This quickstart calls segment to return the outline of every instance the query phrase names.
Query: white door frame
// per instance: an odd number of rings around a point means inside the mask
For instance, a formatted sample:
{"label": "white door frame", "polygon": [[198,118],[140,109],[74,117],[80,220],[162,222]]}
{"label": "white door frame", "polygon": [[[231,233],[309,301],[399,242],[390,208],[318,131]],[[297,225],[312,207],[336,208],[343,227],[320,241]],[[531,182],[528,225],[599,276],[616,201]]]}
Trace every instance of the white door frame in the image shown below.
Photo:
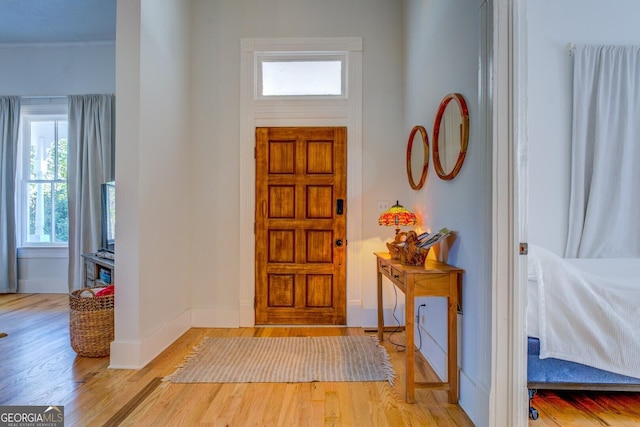
{"label": "white door frame", "polygon": [[526,119],[525,102],[526,89],[525,30],[526,0],[494,0],[488,3],[492,6],[493,28],[493,73],[492,79],[493,153],[492,290],[492,376],[489,425],[494,426],[526,426],[528,422],[528,398],[526,380],[526,342],[525,319],[526,296],[523,285],[526,280],[526,258],[519,255],[519,242],[526,242]]}
{"label": "white door frame", "polygon": [[[347,283],[360,284],[362,275],[357,260],[361,231],[354,225],[362,218],[362,206],[353,202],[362,191],[362,90],[361,86],[362,64],[362,38],[325,38],[321,39],[242,39],[241,66],[240,171],[240,250],[243,255],[240,268],[240,326],[254,326],[255,283],[253,228],[255,200],[254,129],[258,126],[348,126],[348,197],[350,221],[347,226]],[[524,89],[525,78],[524,47],[524,20],[526,0],[492,0],[492,54],[491,99],[493,152],[492,299],[492,379],[490,401],[490,426],[527,426],[526,347],[524,316],[525,296],[520,285],[526,265],[517,255],[518,244],[526,234],[526,170],[518,167],[524,147]],[[285,102],[268,104],[258,103],[254,92],[255,82],[254,54],[259,51],[300,51],[317,49],[324,43],[326,50],[349,52],[349,70],[348,75],[349,99],[340,105],[322,105],[312,102],[292,105]],[[356,293],[356,300],[350,301],[348,289],[347,313],[349,322],[349,306],[358,305],[361,295]]]}
{"label": "white door frame", "polygon": [[[362,185],[362,58],[363,43],[360,37],[332,37],[328,38],[242,38],[241,43],[240,151],[239,240],[241,257],[239,280],[239,325],[243,327],[255,326],[255,266],[254,223],[255,201],[255,127],[294,126],[347,126],[347,204],[348,208],[347,229],[347,325],[359,326],[361,302],[362,274],[359,258],[362,236],[362,207],[361,203]],[[256,92],[257,82],[256,54],[269,52],[282,54],[299,52],[312,53],[330,52],[346,54],[346,96],[338,98],[281,99],[273,100],[258,97]]]}

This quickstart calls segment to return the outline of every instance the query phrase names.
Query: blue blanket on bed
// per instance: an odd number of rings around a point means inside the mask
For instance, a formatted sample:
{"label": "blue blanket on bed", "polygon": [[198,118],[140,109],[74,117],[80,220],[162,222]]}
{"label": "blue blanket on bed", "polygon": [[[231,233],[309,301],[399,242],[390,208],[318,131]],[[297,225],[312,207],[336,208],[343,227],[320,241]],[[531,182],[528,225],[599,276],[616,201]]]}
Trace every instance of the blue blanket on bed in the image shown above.
{"label": "blue blanket on bed", "polygon": [[[609,372],[577,363],[551,358],[539,359],[540,343],[537,338],[528,337],[528,356],[527,379],[529,384],[536,383],[545,383],[549,384],[549,388],[555,388],[563,384],[569,384],[612,385],[616,384],[635,385],[640,386],[640,379]],[[545,388],[536,384],[535,388]]]}

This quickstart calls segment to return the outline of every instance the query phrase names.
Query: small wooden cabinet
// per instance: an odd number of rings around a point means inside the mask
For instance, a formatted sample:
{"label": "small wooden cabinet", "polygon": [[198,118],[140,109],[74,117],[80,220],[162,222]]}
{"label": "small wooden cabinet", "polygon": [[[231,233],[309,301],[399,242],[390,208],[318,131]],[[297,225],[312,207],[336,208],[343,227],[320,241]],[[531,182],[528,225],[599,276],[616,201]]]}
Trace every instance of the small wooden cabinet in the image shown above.
{"label": "small wooden cabinet", "polygon": [[106,258],[99,257],[94,253],[81,254],[84,261],[83,286],[86,287],[105,286],[115,283],[115,265],[114,261]]}

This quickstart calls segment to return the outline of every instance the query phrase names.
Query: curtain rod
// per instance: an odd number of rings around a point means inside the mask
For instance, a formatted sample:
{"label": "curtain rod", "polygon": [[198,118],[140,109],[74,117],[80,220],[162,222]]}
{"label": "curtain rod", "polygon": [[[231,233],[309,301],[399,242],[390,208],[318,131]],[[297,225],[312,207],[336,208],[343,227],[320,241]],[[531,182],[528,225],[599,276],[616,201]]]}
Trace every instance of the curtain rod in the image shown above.
{"label": "curtain rod", "polygon": [[21,96],[21,98],[26,99],[58,99],[67,98],[67,96]]}
{"label": "curtain rod", "polygon": [[572,56],[574,55],[576,47],[576,44],[571,42],[568,44],[569,55]]}
{"label": "curtain rod", "polygon": [[[59,95],[43,96],[33,95],[31,96],[20,96],[20,98],[25,99],[60,99],[69,98],[67,97],[72,95]],[[107,94],[115,97],[115,93],[110,93],[112,94]]]}

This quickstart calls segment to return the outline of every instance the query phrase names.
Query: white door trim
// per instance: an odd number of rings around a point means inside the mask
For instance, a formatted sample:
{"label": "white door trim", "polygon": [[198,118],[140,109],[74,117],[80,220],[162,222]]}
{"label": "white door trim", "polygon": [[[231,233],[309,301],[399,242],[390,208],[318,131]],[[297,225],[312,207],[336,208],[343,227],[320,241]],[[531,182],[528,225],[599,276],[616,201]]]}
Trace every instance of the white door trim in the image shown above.
{"label": "white door trim", "polygon": [[518,244],[526,237],[526,163],[520,164],[522,158],[526,159],[525,122],[526,117],[524,108],[526,76],[524,57],[526,44],[525,31],[526,0],[495,0],[489,3],[493,8],[493,74],[492,78],[493,150],[493,174],[492,303],[493,307],[492,328],[492,376],[489,425],[515,427],[528,425],[528,398],[526,384],[526,368],[525,295],[522,285],[526,272],[526,260],[518,254]]}
{"label": "white door trim", "polygon": [[514,221],[513,230],[514,234],[513,247],[514,260],[513,265],[513,297],[510,311],[512,330],[511,334],[512,340],[513,368],[511,384],[514,401],[512,406],[514,413],[510,414],[510,425],[528,426],[527,357],[526,310],[527,256],[519,255],[519,243],[528,241],[527,202],[528,198],[527,187],[528,168],[527,141],[527,114],[526,110],[527,88],[527,55],[526,0],[513,0],[512,27],[513,50],[511,58],[513,77],[513,117],[511,118],[514,150],[512,161],[514,171],[513,180],[514,199],[513,203]]}
{"label": "white door trim", "polygon": [[[347,325],[359,326],[359,316],[352,308],[361,306],[362,271],[358,259],[362,238],[360,225],[362,221],[362,81],[362,38],[356,37],[325,38],[242,38],[241,43],[241,75],[239,164],[240,184],[239,205],[240,227],[238,235],[241,252],[239,282],[239,324],[242,328],[255,326],[255,266],[254,223],[255,201],[255,162],[254,155],[256,127],[281,126],[347,126]],[[255,58],[257,52],[308,52],[345,52],[347,56],[347,97],[339,99],[292,99],[272,100],[258,99],[255,89],[257,80]]]}

